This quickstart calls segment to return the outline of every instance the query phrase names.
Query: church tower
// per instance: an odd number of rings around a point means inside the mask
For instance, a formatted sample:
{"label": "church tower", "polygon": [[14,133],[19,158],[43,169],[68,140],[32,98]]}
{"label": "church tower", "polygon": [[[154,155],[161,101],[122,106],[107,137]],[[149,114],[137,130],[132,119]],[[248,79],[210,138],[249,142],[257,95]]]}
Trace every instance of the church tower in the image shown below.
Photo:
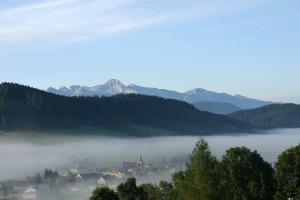
{"label": "church tower", "polygon": [[138,161],[138,165],[141,167],[145,166],[144,165],[144,162],[142,157],[140,153],[139,159]]}

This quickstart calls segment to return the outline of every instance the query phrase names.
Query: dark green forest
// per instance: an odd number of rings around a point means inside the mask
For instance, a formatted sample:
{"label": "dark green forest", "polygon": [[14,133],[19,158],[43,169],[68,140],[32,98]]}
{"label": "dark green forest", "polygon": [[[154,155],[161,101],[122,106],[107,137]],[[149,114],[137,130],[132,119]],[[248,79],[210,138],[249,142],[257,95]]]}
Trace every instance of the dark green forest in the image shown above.
{"label": "dark green forest", "polygon": [[[218,132],[239,131],[251,128],[247,124],[231,118],[230,117],[199,111],[189,104],[179,101],[150,96],[132,94],[124,95],[118,95],[110,97],[66,97],[48,93],[44,91],[17,84],[9,83],[2,83],[0,86],[0,130],[6,131],[19,130],[23,131],[30,130],[55,130],[66,129],[70,130],[78,128],[91,127],[102,128],[119,131],[127,134],[141,136],[150,136],[153,134],[163,134],[167,133],[176,134],[189,134],[198,135]],[[155,129],[164,130],[161,132],[151,131],[147,131],[142,127],[149,127]]]}
{"label": "dark green forest", "polygon": [[270,105],[255,109],[241,111],[228,115],[235,119],[243,121],[250,124],[251,125],[256,128],[268,129],[273,128],[296,128],[300,127],[300,105],[292,104],[274,104]]}
{"label": "dark green forest", "polygon": [[255,109],[241,111],[225,116],[197,110],[192,105],[180,101],[136,94],[117,95],[110,97],[66,97],[53,94],[27,86],[10,83],[2,83],[0,86],[0,130],[5,131],[12,131],[17,130],[21,131],[62,130],[71,130],[78,129],[82,130],[93,128],[96,130],[110,130],[130,135],[143,136],[166,135],[194,135],[211,134],[224,132],[249,131],[253,128],[263,129],[278,128],[291,128],[300,127],[300,105],[292,104],[274,104]]}
{"label": "dark green forest", "polygon": [[207,143],[202,138],[197,144],[190,156],[184,171],[177,172],[173,175],[172,182],[161,181],[158,185],[148,184],[137,185],[135,178],[128,179],[127,182],[120,184],[115,191],[105,187],[100,187],[95,189],[89,200],[221,200],[285,200],[289,198],[296,200],[300,200],[300,144],[283,152],[279,157],[274,167],[263,159],[257,151],[252,151],[245,147],[239,147],[228,149],[222,159],[218,160],[211,152]]}

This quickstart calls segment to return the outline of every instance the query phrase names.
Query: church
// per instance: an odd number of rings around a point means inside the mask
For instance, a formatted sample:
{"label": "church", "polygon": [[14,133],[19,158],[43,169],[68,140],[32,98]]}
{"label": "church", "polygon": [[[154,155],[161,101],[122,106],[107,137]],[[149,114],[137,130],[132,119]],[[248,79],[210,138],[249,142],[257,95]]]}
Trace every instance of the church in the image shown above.
{"label": "church", "polygon": [[144,169],[145,166],[144,163],[142,156],[140,155],[138,160],[136,161],[125,161],[123,162],[122,171],[127,174],[133,174]]}

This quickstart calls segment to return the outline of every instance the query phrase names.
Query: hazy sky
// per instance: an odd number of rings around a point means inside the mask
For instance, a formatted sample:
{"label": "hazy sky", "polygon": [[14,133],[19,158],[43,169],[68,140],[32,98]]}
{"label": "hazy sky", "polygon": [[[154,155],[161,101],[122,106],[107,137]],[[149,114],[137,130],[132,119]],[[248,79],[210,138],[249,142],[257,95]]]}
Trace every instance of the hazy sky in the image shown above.
{"label": "hazy sky", "polygon": [[16,82],[31,85],[43,89],[49,86],[54,86],[78,84],[83,85],[94,85],[102,83],[111,78],[116,78],[127,84],[133,83],[142,85],[183,91],[193,88],[200,87],[210,90],[235,94],[240,94],[265,100],[300,102],[300,0],[294,0],[25,0],[0,0],[0,81]]}

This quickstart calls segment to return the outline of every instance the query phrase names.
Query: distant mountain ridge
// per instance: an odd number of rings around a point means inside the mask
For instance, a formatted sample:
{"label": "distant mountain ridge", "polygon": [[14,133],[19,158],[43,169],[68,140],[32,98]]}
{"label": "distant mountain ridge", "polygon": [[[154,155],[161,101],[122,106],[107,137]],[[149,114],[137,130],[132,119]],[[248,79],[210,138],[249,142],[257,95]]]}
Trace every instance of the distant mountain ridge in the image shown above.
{"label": "distant mountain ridge", "polygon": [[228,103],[210,102],[199,102],[197,103],[193,103],[194,106],[201,111],[204,111],[219,114],[225,115],[236,112],[242,110],[242,109],[232,104]]}
{"label": "distant mountain ridge", "polygon": [[81,130],[80,134],[86,134],[89,129],[96,130],[96,134],[104,134],[111,133],[111,131],[134,136],[184,135],[197,135],[219,133],[243,131],[252,129],[248,124],[223,115],[219,115],[200,111],[193,106],[185,102],[157,97],[137,94],[121,94],[108,97],[70,97],[52,94],[41,90],[17,84],[7,83],[2,83],[0,86],[0,131],[36,131],[61,130]]}
{"label": "distant mountain ridge", "polygon": [[200,88],[195,89],[182,93],[175,91],[163,89],[145,87],[132,84],[127,86],[118,80],[112,79],[103,84],[91,87],[85,86],[81,86],[75,85],[68,87],[61,87],[57,89],[51,87],[47,89],[48,92],[65,96],[110,96],[118,94],[131,94],[129,93],[146,95],[178,100],[187,102],[191,104],[201,102],[211,102],[228,103],[238,107],[242,109],[248,109],[261,107],[272,103],[270,102],[253,99],[239,95],[234,96],[226,93],[219,93],[210,91]]}

